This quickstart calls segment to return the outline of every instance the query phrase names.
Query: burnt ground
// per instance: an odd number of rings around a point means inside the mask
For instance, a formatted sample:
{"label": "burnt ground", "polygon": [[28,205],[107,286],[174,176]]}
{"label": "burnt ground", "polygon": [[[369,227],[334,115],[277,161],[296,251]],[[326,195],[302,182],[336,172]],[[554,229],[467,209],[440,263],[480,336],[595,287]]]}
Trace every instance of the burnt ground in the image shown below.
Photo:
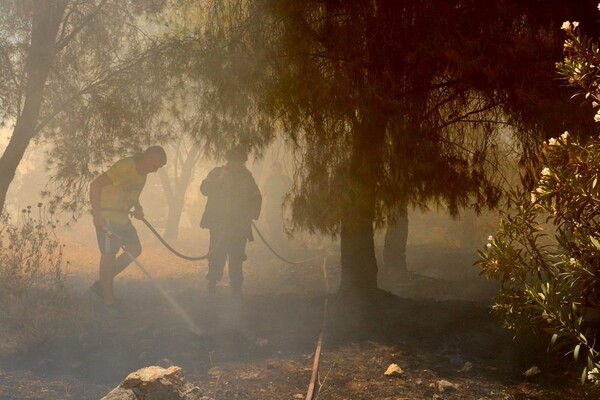
{"label": "burnt ground", "polygon": [[[193,334],[147,279],[133,269],[117,280],[116,292],[123,303],[123,309],[117,313],[105,309],[87,288],[94,277],[96,255],[93,246],[75,244],[74,257],[81,267],[69,275],[70,300],[78,304],[79,313],[75,314],[63,334],[47,338],[27,349],[5,354],[0,358],[0,399],[100,399],[130,372],[148,365],[181,365],[187,379],[201,388],[210,399],[256,399],[273,400],[304,398],[310,378],[315,348],[322,324],[325,295],[320,261],[300,266],[287,265],[269,257],[265,250],[256,245],[249,247],[244,299],[233,298],[226,284],[219,287],[216,296],[209,297],[205,288],[205,263],[190,264],[176,259],[152,243],[140,259],[203,331],[200,335]],[[318,399],[600,399],[600,389],[578,384],[580,368],[565,357],[549,355],[541,341],[513,340],[511,333],[502,329],[490,311],[494,285],[481,279],[462,255],[413,248],[408,260],[420,273],[395,281],[386,278],[381,284],[396,293],[382,292],[365,305],[332,294],[328,301],[328,316],[321,359]],[[340,275],[334,255],[328,259],[328,274],[334,287]],[[390,379],[383,374],[391,363],[397,363],[405,374]],[[531,378],[524,377],[523,372],[535,365],[543,372]],[[440,392],[441,380],[449,381],[454,387]]]}

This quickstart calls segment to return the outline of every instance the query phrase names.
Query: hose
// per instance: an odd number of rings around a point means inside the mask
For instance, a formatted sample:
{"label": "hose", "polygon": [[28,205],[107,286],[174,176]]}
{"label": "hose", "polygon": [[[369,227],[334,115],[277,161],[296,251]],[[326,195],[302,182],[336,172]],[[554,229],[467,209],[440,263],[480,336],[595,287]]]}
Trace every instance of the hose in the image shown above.
{"label": "hose", "polygon": [[292,261],[285,258],[277,253],[268,242],[264,237],[254,222],[252,222],[252,225],[254,229],[263,242],[272,253],[278,258],[282,261],[289,264],[302,264],[314,261],[323,258],[323,256],[316,256],[308,259],[296,261]]}
{"label": "hose", "polygon": [[174,254],[179,257],[191,261],[197,261],[209,258],[208,257],[209,253],[202,256],[188,256],[181,253],[174,249],[156,230],[145,218],[140,218],[144,223],[159,240],[164,246]]}

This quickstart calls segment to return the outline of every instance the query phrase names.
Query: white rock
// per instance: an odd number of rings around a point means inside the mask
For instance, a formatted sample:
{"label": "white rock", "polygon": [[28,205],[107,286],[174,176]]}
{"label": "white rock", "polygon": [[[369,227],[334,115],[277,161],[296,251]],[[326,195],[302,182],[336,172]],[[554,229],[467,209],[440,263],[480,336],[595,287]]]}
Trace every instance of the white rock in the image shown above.
{"label": "white rock", "polygon": [[454,384],[446,380],[441,380],[437,382],[437,388],[440,393],[442,393],[451,390],[456,390],[460,387],[456,384]]}
{"label": "white rock", "polygon": [[127,377],[120,385],[105,396],[101,400],[135,400],[141,398],[171,400],[198,400],[202,399],[202,393],[199,388],[185,382],[181,368],[176,366],[165,369],[158,366],[150,366],[131,373]]}
{"label": "white rock", "polygon": [[209,375],[214,376],[219,376],[223,374],[223,371],[218,367],[211,367],[207,372]]}
{"label": "white rock", "polygon": [[386,376],[400,376],[405,372],[396,364],[390,364],[384,374]]}
{"label": "white rock", "polygon": [[460,371],[461,372],[470,372],[473,368],[473,364],[471,362],[467,361],[464,365]]}
{"label": "white rock", "polygon": [[542,372],[537,366],[533,366],[530,368],[522,374],[529,378],[539,374]]}

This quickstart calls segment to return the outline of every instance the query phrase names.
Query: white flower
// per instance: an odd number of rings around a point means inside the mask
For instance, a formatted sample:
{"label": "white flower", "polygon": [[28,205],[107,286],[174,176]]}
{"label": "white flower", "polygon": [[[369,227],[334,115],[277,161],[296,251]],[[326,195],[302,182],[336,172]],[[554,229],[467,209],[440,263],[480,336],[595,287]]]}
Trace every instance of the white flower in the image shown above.
{"label": "white flower", "polygon": [[555,145],[557,144],[557,140],[555,138],[551,138],[548,140],[548,144],[551,146]]}
{"label": "white flower", "polygon": [[542,176],[547,176],[551,175],[551,172],[549,168],[548,167],[544,167],[546,168],[543,168],[542,173],[541,171]]}
{"label": "white flower", "polygon": [[595,114],[594,118],[595,122],[600,122],[600,110]]}
{"label": "white flower", "polygon": [[488,238],[488,242],[492,242],[494,239],[492,235],[489,235]]}
{"label": "white flower", "polygon": [[487,243],[486,247],[488,248],[486,249],[491,249],[492,248],[492,244],[491,243]]}
{"label": "white flower", "polygon": [[600,10],[600,2],[598,5],[598,9]]}
{"label": "white flower", "polygon": [[569,259],[569,263],[571,266],[575,266],[577,263],[577,262],[575,258],[571,258]]}
{"label": "white flower", "polygon": [[562,24],[561,29],[565,31],[570,31],[571,29],[571,23],[568,21],[564,21]]}
{"label": "white flower", "polygon": [[569,136],[569,132],[567,131],[566,131],[561,135],[561,139],[564,141],[566,141]]}
{"label": "white flower", "polygon": [[578,21],[574,21],[572,24],[573,29],[577,28],[579,24],[579,23]]}
{"label": "white flower", "polygon": [[531,192],[531,202],[534,203],[537,201],[537,196],[535,192]]}

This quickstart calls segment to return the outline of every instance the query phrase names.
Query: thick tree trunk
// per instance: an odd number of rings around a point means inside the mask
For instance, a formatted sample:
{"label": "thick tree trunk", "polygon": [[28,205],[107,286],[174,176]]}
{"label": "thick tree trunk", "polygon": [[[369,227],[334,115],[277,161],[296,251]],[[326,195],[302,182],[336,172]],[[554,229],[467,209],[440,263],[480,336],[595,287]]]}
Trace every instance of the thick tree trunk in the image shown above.
{"label": "thick tree trunk", "polygon": [[55,58],[55,49],[57,33],[63,17],[67,1],[35,0],[32,24],[31,42],[26,63],[26,80],[24,101],[22,111],[17,117],[14,129],[8,145],[0,158],[0,211],[4,208],[7,193],[10,185],[14,178],[18,166],[31,140],[37,133],[36,127],[43,98],[45,84],[50,70]]}
{"label": "thick tree trunk", "polygon": [[342,271],[340,287],[340,292],[355,295],[364,295],[377,289],[377,267],[374,246],[373,209],[366,209],[358,203],[349,204],[342,210],[340,239],[341,243],[341,259]]}
{"label": "thick tree trunk", "polygon": [[384,240],[383,259],[385,275],[401,275],[407,273],[406,253],[408,234],[408,206],[406,201],[403,201],[394,207],[392,217],[388,222]]}
{"label": "thick tree trunk", "polygon": [[341,229],[340,233],[341,249],[341,274],[340,293],[361,297],[367,296],[377,290],[377,265],[374,247],[374,223],[376,199],[376,176],[378,172],[380,150],[388,120],[377,112],[367,118],[363,123],[355,127],[355,137],[350,164],[348,169],[347,184],[341,211]]}

